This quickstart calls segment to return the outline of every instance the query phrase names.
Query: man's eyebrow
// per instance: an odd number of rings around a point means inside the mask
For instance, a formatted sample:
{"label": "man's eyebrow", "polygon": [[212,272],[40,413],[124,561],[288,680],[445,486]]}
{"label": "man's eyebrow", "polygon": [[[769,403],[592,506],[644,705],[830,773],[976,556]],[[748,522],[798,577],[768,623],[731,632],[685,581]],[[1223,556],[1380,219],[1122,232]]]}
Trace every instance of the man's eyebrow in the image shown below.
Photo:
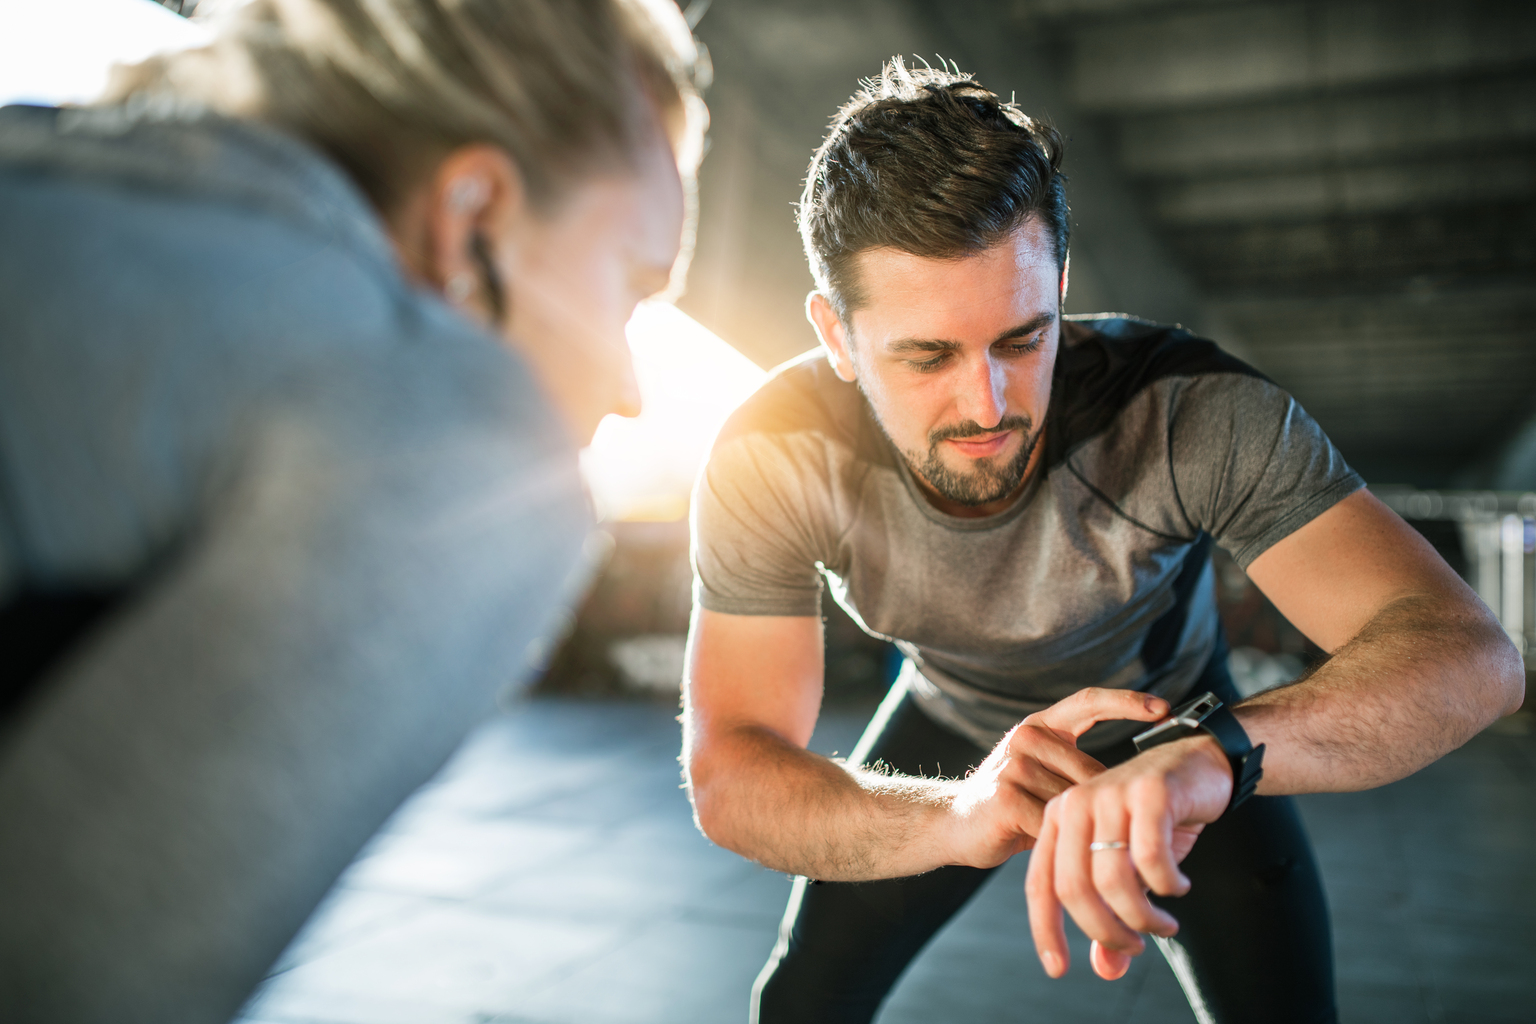
{"label": "man's eyebrow", "polygon": [[1006,331],[995,339],[994,344],[1008,340],[1029,335],[1053,323],[1058,315],[1053,311],[1042,311],[1027,321]]}
{"label": "man's eyebrow", "polygon": [[[888,343],[887,350],[894,355],[917,352],[945,352],[958,350],[962,347],[960,342],[942,339],[904,338]],[[1056,321],[1056,313],[1052,311],[1043,311],[1026,321],[1004,332],[995,339],[993,344],[1019,337],[1026,336]]]}
{"label": "man's eyebrow", "polygon": [[927,352],[937,352],[954,351],[962,348],[959,342],[937,339],[904,338],[888,344],[888,350],[892,353]]}

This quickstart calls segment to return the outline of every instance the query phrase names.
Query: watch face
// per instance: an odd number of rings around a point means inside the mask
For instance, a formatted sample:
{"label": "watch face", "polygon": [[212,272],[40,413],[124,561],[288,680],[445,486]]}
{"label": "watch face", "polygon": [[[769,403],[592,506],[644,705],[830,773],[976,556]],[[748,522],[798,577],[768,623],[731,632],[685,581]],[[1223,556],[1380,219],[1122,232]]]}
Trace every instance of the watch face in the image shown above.
{"label": "watch face", "polygon": [[1186,718],[1176,717],[1162,721],[1132,738],[1139,753],[1155,746],[1191,735],[1198,731],[1198,725],[1191,725]]}
{"label": "watch face", "polygon": [[1159,744],[1195,734],[1201,730],[1202,724],[1210,715],[1223,706],[1222,701],[1213,693],[1207,692],[1173,710],[1169,717],[1133,737],[1133,742],[1139,752]]}
{"label": "watch face", "polygon": [[1198,727],[1201,722],[1221,705],[1220,699],[1213,693],[1208,692],[1175,710],[1172,717],[1176,720],[1192,728]]}

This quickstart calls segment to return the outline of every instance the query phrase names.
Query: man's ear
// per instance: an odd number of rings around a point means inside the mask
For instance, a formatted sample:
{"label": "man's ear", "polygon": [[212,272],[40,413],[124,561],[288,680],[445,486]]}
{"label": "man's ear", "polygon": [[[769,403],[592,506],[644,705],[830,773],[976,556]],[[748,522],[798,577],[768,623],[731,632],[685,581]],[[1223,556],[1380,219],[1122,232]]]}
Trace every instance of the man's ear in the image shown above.
{"label": "man's ear", "polygon": [[1059,304],[1064,307],[1068,289],[1070,265],[1070,255],[1069,253],[1063,264],[1059,285]]}
{"label": "man's ear", "polygon": [[835,373],[841,380],[851,383],[856,379],[850,345],[843,325],[829,301],[823,293],[814,290],[808,294],[806,302],[806,314],[827,354],[829,362]]}

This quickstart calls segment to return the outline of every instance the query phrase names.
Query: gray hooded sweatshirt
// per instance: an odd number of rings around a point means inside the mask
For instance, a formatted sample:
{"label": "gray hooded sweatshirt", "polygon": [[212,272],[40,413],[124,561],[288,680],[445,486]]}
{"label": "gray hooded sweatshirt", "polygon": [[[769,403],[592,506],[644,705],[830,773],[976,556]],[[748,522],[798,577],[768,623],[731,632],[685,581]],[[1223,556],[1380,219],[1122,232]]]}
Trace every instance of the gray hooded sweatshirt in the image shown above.
{"label": "gray hooded sweatshirt", "polygon": [[64,110],[18,106],[0,109],[0,888],[0,1019],[8,1021],[218,1022],[231,1016],[351,857],[406,795],[431,776],[502,687],[529,677],[533,655],[584,582],[589,515],[571,440],[525,366],[503,345],[403,279],[379,220],[350,180],[311,147],[272,130],[177,106]]}

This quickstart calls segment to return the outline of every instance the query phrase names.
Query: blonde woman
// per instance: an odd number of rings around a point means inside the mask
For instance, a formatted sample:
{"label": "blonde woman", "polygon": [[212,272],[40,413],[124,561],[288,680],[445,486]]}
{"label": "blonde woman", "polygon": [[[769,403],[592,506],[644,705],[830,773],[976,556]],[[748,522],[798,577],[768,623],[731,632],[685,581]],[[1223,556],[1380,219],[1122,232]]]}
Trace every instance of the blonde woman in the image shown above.
{"label": "blonde woman", "polygon": [[229,1019],[340,871],[398,803],[438,767],[502,685],[516,681],[586,577],[581,551],[591,522],[574,459],[602,416],[638,402],[622,327],[639,299],[666,288],[682,247],[703,123],[693,39],[669,0],[254,0],[217,15],[211,45],[124,70],[95,107],[0,109],[0,1018],[8,1022],[215,1022]]}

